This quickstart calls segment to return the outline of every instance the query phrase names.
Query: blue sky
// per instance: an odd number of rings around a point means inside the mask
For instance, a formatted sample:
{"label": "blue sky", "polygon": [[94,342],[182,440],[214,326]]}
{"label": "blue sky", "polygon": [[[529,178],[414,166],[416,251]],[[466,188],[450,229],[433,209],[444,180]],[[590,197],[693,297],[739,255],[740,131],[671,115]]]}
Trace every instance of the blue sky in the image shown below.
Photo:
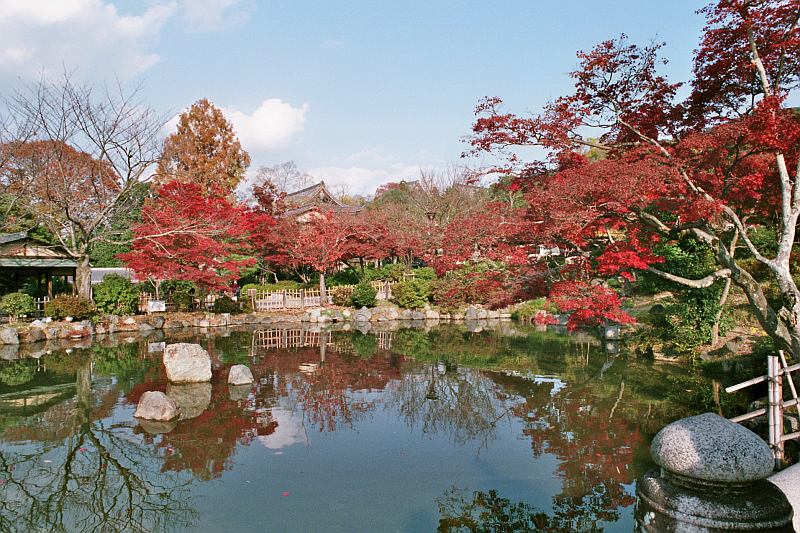
{"label": "blue sky", "polygon": [[146,100],[160,111],[177,113],[201,97],[209,97],[231,117],[253,159],[253,168],[293,159],[302,170],[355,192],[370,193],[383,181],[413,178],[418,169],[465,163],[460,158],[472,119],[472,109],[480,96],[499,95],[513,111],[537,111],[546,101],[569,91],[576,51],[624,32],[635,42],[666,41],[671,77],[684,80],[690,75],[692,50],[697,46],[704,19],[694,12],[706,3],[701,1],[607,0],[603,2],[518,0],[502,1],[383,1],[127,0],[0,0],[0,92],[6,94],[42,73],[59,73],[63,67],[76,70],[78,76],[101,84],[118,76],[132,82],[143,81]]}

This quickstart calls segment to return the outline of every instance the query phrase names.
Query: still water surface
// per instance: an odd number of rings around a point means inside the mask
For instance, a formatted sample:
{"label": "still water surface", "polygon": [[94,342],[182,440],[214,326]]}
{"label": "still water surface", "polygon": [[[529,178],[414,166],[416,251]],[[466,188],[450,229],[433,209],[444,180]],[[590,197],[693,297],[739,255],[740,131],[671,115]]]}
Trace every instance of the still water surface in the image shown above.
{"label": "still water surface", "polygon": [[[653,434],[670,420],[695,413],[710,384],[685,368],[609,353],[591,337],[562,335],[510,323],[483,327],[448,326],[367,333],[345,331],[323,332],[284,328],[199,334],[104,339],[83,348],[0,362],[0,531],[409,531],[631,531],[634,527],[635,479],[652,466],[648,449]],[[161,362],[162,342],[199,342],[213,355],[214,375],[212,384],[167,385]],[[140,423],[132,417],[139,397],[147,390],[164,390],[180,405],[183,418],[175,423]],[[227,369],[238,362],[250,366],[258,382],[251,387],[228,387]]]}

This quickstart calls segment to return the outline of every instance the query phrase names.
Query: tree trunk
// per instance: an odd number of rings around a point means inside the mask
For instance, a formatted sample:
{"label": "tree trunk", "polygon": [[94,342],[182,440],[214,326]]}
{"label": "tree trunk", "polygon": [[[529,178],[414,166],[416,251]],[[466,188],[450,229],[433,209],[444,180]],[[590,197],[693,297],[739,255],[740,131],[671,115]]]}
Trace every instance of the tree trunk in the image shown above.
{"label": "tree trunk", "polygon": [[325,280],[325,272],[320,272],[319,278],[320,300],[320,305],[324,306],[327,305],[327,294]]}
{"label": "tree trunk", "polygon": [[88,255],[84,255],[78,262],[78,265],[76,269],[75,282],[77,289],[77,294],[82,297],[90,300],[92,299],[91,276],[91,269]]}

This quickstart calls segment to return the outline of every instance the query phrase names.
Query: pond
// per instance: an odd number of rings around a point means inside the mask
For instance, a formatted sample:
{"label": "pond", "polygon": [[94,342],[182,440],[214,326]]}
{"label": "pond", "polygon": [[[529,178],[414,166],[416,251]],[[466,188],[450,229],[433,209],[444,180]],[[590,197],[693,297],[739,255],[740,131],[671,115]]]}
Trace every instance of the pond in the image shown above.
{"label": "pond", "polygon": [[[167,334],[156,332],[148,338],[104,338],[88,346],[0,363],[0,530],[9,531],[513,531],[630,531],[634,528],[635,480],[652,466],[648,442],[669,421],[708,409],[712,383],[687,368],[609,352],[591,336],[561,334],[507,322],[475,327],[454,326],[374,332],[305,330],[292,328]],[[167,385],[160,357],[164,342],[197,342],[207,348],[215,364],[212,384]],[[139,397],[148,390],[164,390],[180,405],[183,419],[172,423],[139,423],[132,417]],[[257,383],[243,388],[226,385],[227,368],[236,363],[249,365]]]}

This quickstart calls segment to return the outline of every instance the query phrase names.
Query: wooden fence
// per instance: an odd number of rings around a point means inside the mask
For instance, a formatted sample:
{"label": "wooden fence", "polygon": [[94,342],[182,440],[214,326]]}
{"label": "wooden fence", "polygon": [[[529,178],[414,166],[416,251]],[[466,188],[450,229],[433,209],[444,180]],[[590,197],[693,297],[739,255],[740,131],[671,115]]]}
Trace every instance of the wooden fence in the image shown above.
{"label": "wooden fence", "polygon": [[[731,393],[766,381],[768,389],[767,400],[767,406],[730,419],[734,422],[742,422],[766,415],[768,420],[768,442],[775,458],[776,468],[781,469],[784,458],[784,443],[789,440],[800,439],[800,431],[795,431],[788,434],[784,433],[784,413],[786,408],[795,407],[800,422],[800,399],[791,373],[800,369],[800,364],[788,365],[783,351],[781,349],[778,356],[767,356],[767,374],[749,380],[726,388],[726,392]],[[783,386],[785,377],[791,393],[792,399],[783,401]]]}
{"label": "wooden fence", "polygon": [[[148,310],[148,302],[156,299],[155,294],[142,292],[139,295],[138,309],[140,313],[146,313]],[[208,310],[212,309],[215,301],[219,297],[213,293],[206,296],[205,309]],[[165,299],[165,305],[166,311],[176,311],[176,304],[169,297]],[[187,310],[194,310],[201,309],[200,300],[194,297]]]}
{"label": "wooden fence", "polygon": [[[311,307],[318,307],[322,305],[319,289],[289,289],[269,291],[259,291],[255,289],[248,289],[247,296],[253,310],[259,312],[292,309],[303,309]],[[381,300],[389,300],[392,296],[392,288],[397,282],[386,282],[376,281],[370,283],[377,291],[376,299]],[[331,303],[333,295],[341,295],[346,298],[352,295],[356,285],[341,285],[327,288],[328,303]]]}
{"label": "wooden fence", "polygon": [[317,307],[321,306],[320,290],[316,289],[289,289],[274,291],[259,291],[255,289],[249,289],[247,296],[251,304],[253,310],[257,312],[288,309],[303,309],[307,307]]}

